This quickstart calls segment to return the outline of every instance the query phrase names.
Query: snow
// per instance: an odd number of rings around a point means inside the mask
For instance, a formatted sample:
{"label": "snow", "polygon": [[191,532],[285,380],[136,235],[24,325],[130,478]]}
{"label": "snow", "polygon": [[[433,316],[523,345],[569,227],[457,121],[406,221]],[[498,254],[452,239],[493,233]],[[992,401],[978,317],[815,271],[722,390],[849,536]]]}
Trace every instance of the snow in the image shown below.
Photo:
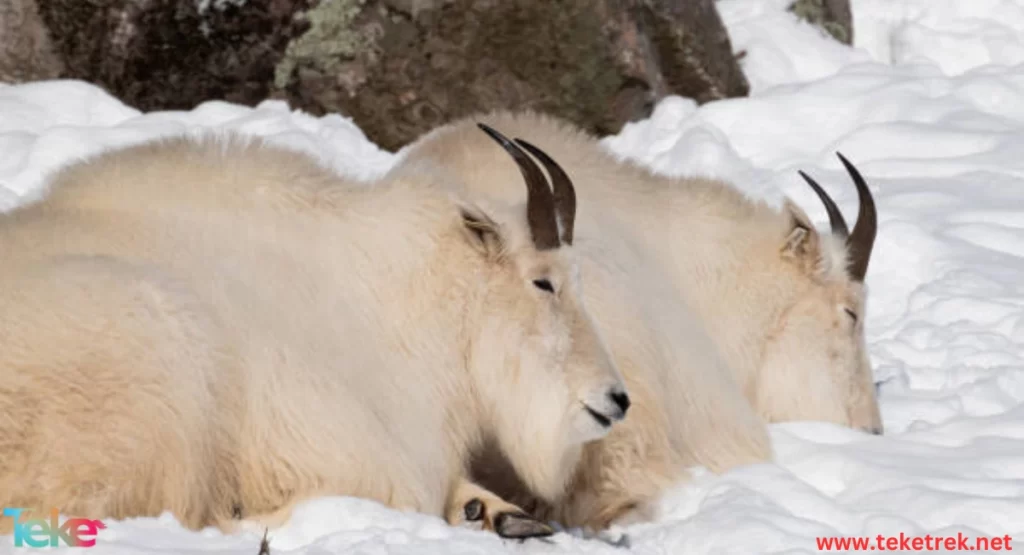
{"label": "snow", "polygon": [[[698,106],[685,98],[665,98],[650,118],[604,140],[609,149],[669,174],[701,173],[729,178],[750,194],[778,202],[784,193],[806,208],[819,225],[826,225],[826,213],[795,171],[804,168],[826,186],[846,214],[856,214],[856,195],[833,152],[843,151],[870,181],[880,210],[880,231],[869,275],[868,341],[881,393],[886,436],[876,437],[822,423],[794,422],[771,427],[779,460],[715,476],[705,472],[665,493],[657,521],[611,530],[629,535],[629,549],[563,532],[547,541],[504,542],[490,534],[446,526],[439,518],[395,511],[366,500],[333,496],[301,504],[291,523],[270,533],[273,553],[459,554],[544,553],[816,553],[816,536],[926,535],[1013,536],[1017,551],[1024,547],[1024,101],[1024,1],[1000,0],[853,0],[856,48],[839,45],[785,11],[786,0],[719,0],[718,4],[752,84],[752,96]],[[154,137],[206,129],[234,129],[312,153],[342,172],[364,178],[386,171],[396,156],[377,147],[343,114],[314,118],[271,100],[254,108],[209,101],[188,112],[140,113],[92,86],[68,80],[0,88],[0,210],[41,194],[45,173],[84,155]],[[168,516],[108,522],[92,552],[96,555],[179,553],[256,554],[261,532],[224,536],[217,531],[187,532]],[[0,540],[0,553],[17,553],[9,536]]]}

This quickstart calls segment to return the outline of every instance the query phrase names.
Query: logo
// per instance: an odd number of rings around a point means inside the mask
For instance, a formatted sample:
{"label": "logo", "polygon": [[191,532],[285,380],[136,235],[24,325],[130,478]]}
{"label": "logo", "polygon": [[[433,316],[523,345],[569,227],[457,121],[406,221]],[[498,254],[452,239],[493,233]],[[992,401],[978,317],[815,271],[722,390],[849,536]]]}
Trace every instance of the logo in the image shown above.
{"label": "logo", "polygon": [[58,521],[59,510],[53,507],[50,512],[50,520],[36,519],[21,521],[22,512],[26,510],[22,508],[4,508],[2,516],[14,519],[14,526],[13,530],[15,547],[21,547],[25,546],[37,548],[46,547],[58,547],[62,540],[68,547],[93,547],[96,542],[95,537],[99,530],[107,527],[99,520],[76,518],[67,519],[61,526]]}

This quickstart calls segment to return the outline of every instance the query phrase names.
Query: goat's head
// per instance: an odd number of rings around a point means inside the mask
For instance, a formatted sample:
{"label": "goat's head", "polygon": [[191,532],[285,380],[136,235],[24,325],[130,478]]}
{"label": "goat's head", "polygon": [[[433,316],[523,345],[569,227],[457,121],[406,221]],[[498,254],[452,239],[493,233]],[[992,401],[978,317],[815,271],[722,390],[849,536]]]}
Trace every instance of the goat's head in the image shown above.
{"label": "goat's head", "polygon": [[[572,247],[576,200],[573,183],[557,163],[536,147],[518,138],[513,142],[485,124],[479,126],[515,159],[526,183],[526,204],[492,206],[488,209],[464,208],[462,214],[465,233],[488,269],[486,283],[480,295],[478,328],[473,331],[470,368],[496,440],[533,491],[548,498],[560,495],[583,443],[606,436],[613,424],[625,417],[629,402],[624,383],[582,301],[580,276]],[[530,154],[545,167],[552,183],[532,158]]]}
{"label": "goat's head", "polygon": [[788,305],[779,308],[776,326],[769,335],[763,355],[762,373],[758,392],[761,409],[771,420],[818,419],[881,434],[882,426],[872,374],[864,340],[865,292],[864,282],[877,230],[877,218],[874,200],[863,177],[849,161],[839,153],[839,157],[852,179],[859,196],[859,215],[852,233],[835,203],[818,183],[804,172],[799,172],[824,204],[830,220],[831,235],[820,234],[811,224],[806,214],[790,201],[785,204],[789,222],[780,253],[795,284],[783,298],[789,298]]}

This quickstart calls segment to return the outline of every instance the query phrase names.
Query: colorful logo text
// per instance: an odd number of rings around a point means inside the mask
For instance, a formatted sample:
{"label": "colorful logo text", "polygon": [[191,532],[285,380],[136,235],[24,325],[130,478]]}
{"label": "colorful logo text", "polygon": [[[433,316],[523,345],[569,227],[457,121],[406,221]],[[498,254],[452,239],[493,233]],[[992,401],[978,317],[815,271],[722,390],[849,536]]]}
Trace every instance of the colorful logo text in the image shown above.
{"label": "colorful logo text", "polygon": [[61,526],[58,521],[59,510],[53,507],[50,512],[50,520],[39,519],[21,520],[22,512],[26,510],[22,508],[4,508],[2,516],[14,519],[13,535],[15,548],[25,546],[37,548],[46,547],[58,547],[61,541],[69,547],[93,547],[96,542],[95,537],[99,529],[105,529],[105,525],[99,520],[76,518],[67,519]]}

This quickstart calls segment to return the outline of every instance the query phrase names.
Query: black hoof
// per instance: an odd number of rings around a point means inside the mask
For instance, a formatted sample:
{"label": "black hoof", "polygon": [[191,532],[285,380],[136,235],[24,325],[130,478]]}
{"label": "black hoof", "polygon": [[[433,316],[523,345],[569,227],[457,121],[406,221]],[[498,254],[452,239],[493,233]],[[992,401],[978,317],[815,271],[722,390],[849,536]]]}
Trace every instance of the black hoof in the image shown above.
{"label": "black hoof", "polygon": [[478,499],[474,498],[464,505],[464,515],[466,520],[471,522],[474,521],[478,521],[483,519],[485,515],[485,505]]}
{"label": "black hoof", "polygon": [[554,534],[554,529],[548,525],[534,519],[523,513],[500,513],[494,520],[495,531],[500,537],[512,539],[521,539],[550,536]]}

